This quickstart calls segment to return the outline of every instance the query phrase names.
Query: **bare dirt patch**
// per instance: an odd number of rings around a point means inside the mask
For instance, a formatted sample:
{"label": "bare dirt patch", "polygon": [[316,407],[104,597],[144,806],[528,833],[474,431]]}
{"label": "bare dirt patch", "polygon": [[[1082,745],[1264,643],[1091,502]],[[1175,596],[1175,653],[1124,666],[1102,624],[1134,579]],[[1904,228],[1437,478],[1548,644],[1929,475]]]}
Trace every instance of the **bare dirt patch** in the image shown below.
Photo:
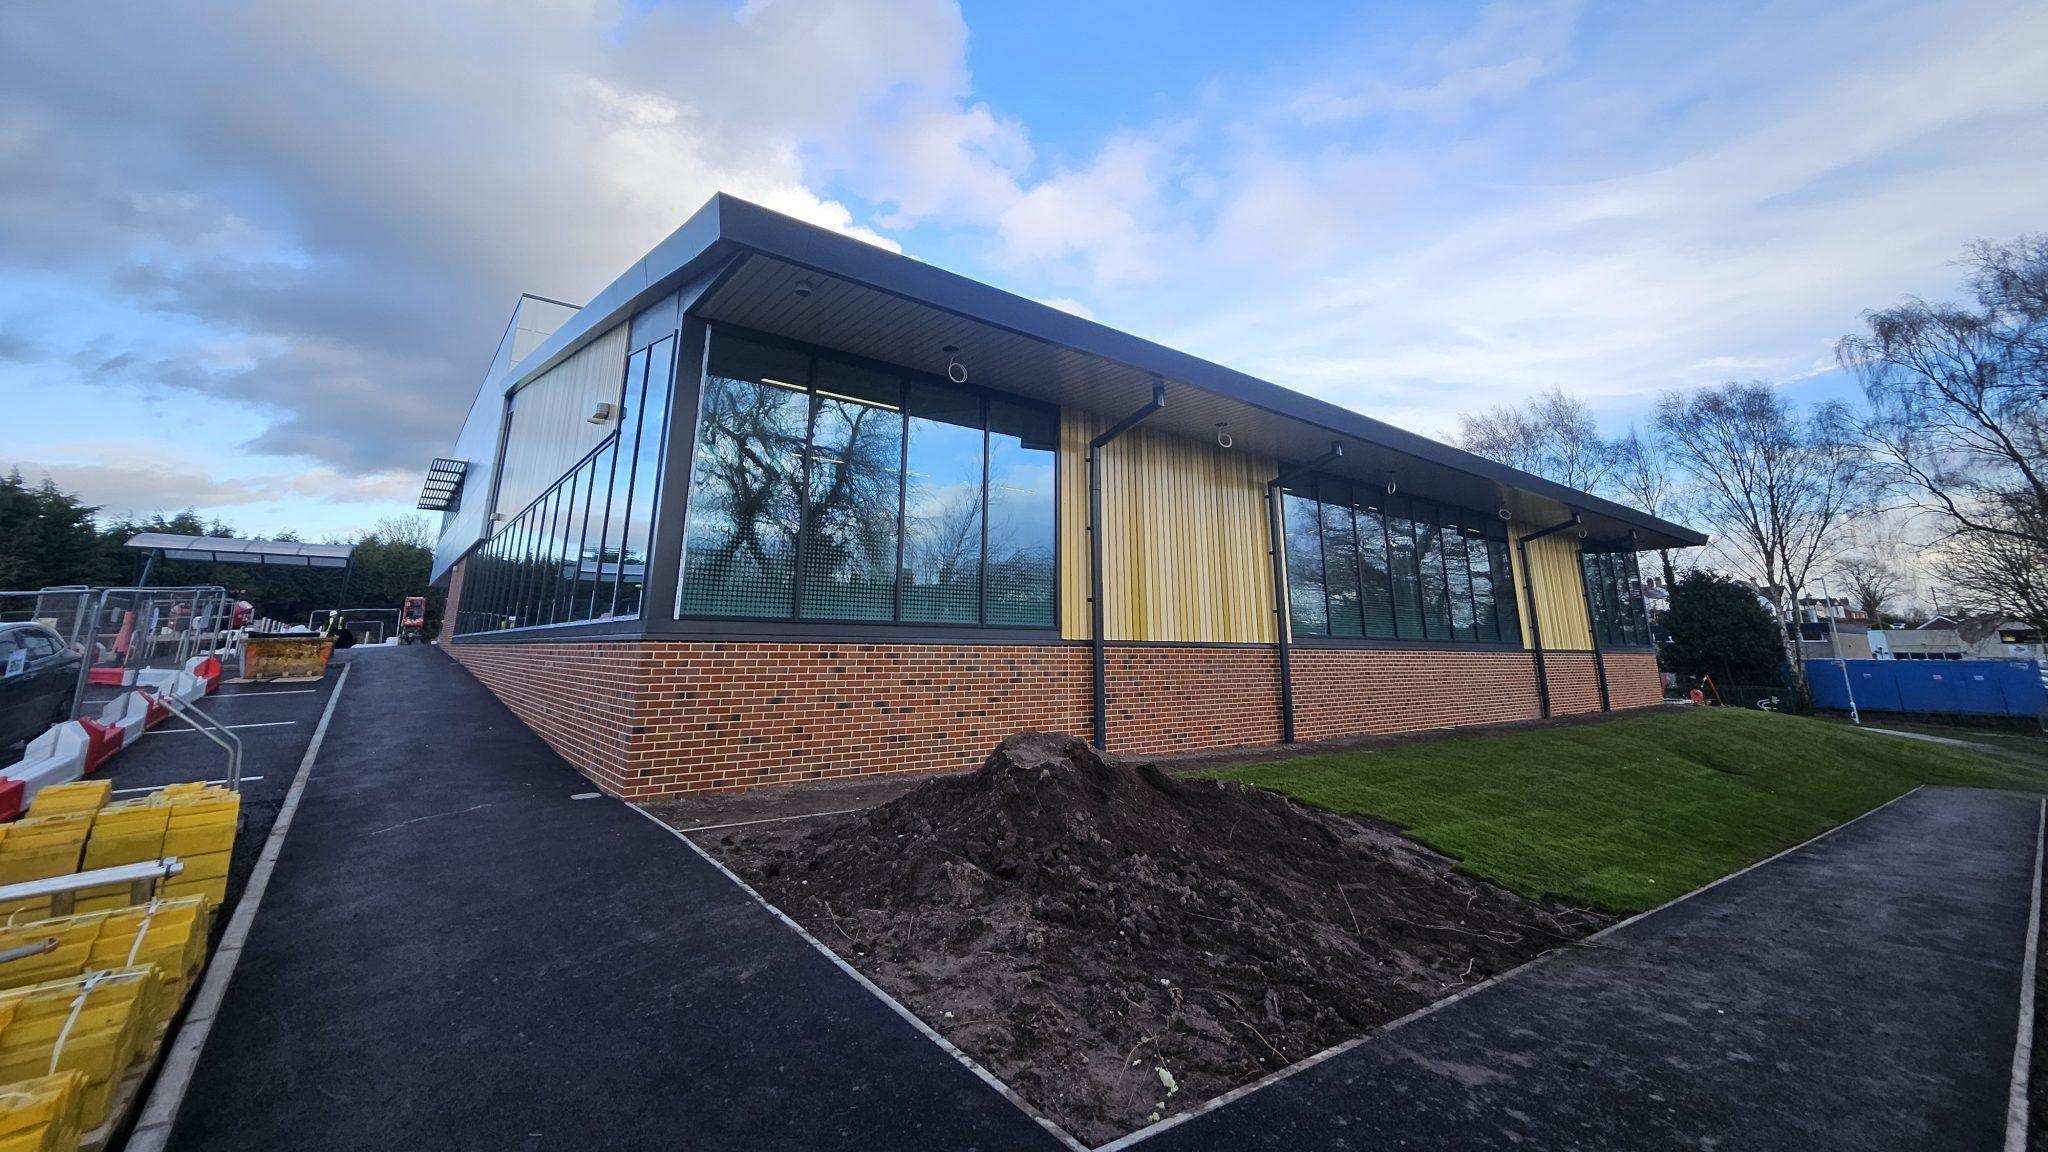
{"label": "bare dirt patch", "polygon": [[793,918],[1080,1139],[1095,1144],[1215,1096],[1599,929],[1607,917],[1527,900],[1455,871],[1455,862],[1377,825],[1304,808],[1279,795],[1233,783],[1174,778],[1152,766],[1105,759],[1074,737],[1031,732],[1005,741],[977,772],[934,779],[892,801],[856,814],[700,835],[700,842]]}

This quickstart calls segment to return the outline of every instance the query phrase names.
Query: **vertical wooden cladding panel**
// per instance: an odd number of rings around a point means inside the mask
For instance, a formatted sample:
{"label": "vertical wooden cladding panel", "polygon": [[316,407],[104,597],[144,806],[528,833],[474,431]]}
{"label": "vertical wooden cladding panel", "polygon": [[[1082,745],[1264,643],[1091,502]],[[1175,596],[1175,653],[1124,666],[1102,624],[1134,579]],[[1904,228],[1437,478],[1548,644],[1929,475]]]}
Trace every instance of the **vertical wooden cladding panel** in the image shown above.
{"label": "vertical wooden cladding panel", "polygon": [[[1534,573],[1534,594],[1545,650],[1591,651],[1592,635],[1579,570],[1579,543],[1570,530],[1527,543],[1529,564]],[[1525,578],[1519,549],[1512,549],[1517,579],[1517,607],[1521,617],[1524,647],[1532,647],[1527,595],[1521,591]],[[1509,528],[1517,539],[1544,526],[1516,522]]]}
{"label": "vertical wooden cladding panel", "polygon": [[[1267,555],[1265,485],[1274,473],[1271,459],[1150,431],[1140,426],[1103,450],[1103,476],[1106,635],[1109,640],[1223,643],[1273,643],[1271,568]],[[1087,443],[1108,424],[1103,417],[1067,409],[1062,415],[1060,479],[1061,618],[1065,637],[1084,640],[1090,637]]]}
{"label": "vertical wooden cladding panel", "polygon": [[618,417],[599,425],[588,420],[597,403],[620,403],[629,326],[621,323],[517,392],[505,448],[497,511],[508,516],[516,514],[567,472],[569,468],[618,427]]}

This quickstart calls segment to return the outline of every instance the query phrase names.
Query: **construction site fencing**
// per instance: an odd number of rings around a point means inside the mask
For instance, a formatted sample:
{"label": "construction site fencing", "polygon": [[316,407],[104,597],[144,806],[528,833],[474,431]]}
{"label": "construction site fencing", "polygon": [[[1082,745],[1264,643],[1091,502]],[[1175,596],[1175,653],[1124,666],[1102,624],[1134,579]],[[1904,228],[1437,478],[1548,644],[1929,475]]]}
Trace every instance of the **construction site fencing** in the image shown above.
{"label": "construction site fencing", "polygon": [[71,716],[78,719],[132,688],[161,685],[185,670],[192,659],[209,656],[226,661],[232,650],[236,635],[232,626],[233,597],[219,585],[172,588],[113,588],[97,590],[80,650],[82,658]]}

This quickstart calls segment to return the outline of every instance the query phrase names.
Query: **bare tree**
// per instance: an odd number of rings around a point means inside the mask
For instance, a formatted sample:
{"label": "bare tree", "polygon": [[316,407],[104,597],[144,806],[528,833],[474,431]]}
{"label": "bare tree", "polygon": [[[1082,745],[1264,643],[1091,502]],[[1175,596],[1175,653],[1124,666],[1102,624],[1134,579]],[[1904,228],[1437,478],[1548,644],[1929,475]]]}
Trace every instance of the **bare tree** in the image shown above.
{"label": "bare tree", "polygon": [[1844,336],[1836,348],[1841,363],[1860,377],[1870,410],[1861,428],[1888,488],[1928,513],[1952,536],[1996,536],[2021,544],[2020,553],[2048,551],[2048,235],[2037,234],[2001,246],[1980,242],[1969,248],[1967,285],[1975,298],[1975,307],[1909,298],[1892,307],[1865,313],[1867,333]]}
{"label": "bare tree", "polygon": [[1732,382],[1690,393],[1667,393],[1660,399],[1654,419],[1661,452],[1691,484],[1690,513],[1721,539],[1736,564],[1768,591],[1786,620],[1819,564],[1840,545],[1840,529],[1862,507],[1861,456],[1845,433],[1850,417],[1840,405],[1823,405],[1803,417],[1770,384]]}
{"label": "bare tree", "polygon": [[1870,553],[1861,553],[1841,558],[1834,564],[1832,573],[1841,584],[1848,597],[1865,615],[1872,626],[1881,628],[1885,623],[1887,607],[1899,599],[1905,590],[1905,580],[1899,569],[1880,556]]}
{"label": "bare tree", "polygon": [[[2038,526],[2033,535],[2025,531],[2009,533],[1964,531],[1953,534],[1939,549],[1936,559],[1938,569],[1951,587],[1946,597],[1959,611],[2013,616],[2025,620],[2039,629],[2048,630],[2048,549],[2037,542]],[[2025,524],[2025,516],[2013,513],[2011,522]]]}
{"label": "bare tree", "polygon": [[1613,446],[1602,438],[1586,404],[1560,390],[1539,395],[1520,407],[1497,407],[1484,413],[1460,415],[1459,446],[1476,454],[1586,492],[1600,494],[1611,485],[1617,469]]}
{"label": "bare tree", "polygon": [[435,534],[426,517],[413,513],[407,513],[381,519],[371,533],[386,543],[418,548],[432,548],[435,542]]}
{"label": "bare tree", "polygon": [[[1667,465],[1655,444],[1639,436],[1632,426],[1626,435],[1610,444],[1614,482],[1621,495],[1635,507],[1654,516],[1669,516],[1674,502],[1674,490]],[[1669,549],[1660,548],[1658,552],[1666,589],[1676,587],[1676,573]]]}

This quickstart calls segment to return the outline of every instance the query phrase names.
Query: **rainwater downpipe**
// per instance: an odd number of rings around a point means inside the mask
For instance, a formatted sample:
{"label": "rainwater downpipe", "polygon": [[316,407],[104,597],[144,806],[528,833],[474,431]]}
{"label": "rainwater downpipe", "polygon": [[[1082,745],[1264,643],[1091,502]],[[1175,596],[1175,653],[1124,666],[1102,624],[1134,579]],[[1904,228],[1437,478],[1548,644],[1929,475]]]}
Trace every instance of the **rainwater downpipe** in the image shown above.
{"label": "rainwater downpipe", "polygon": [[1154,377],[1152,397],[1148,403],[1121,419],[1090,441],[1086,462],[1088,475],[1088,536],[1090,555],[1090,629],[1092,656],[1092,713],[1094,741],[1098,749],[1108,752],[1108,728],[1106,702],[1106,627],[1101,465],[1100,458],[1103,448],[1165,406],[1164,380]]}
{"label": "rainwater downpipe", "polygon": [[1544,718],[1550,717],[1552,712],[1542,636],[1528,548],[1528,543],[1580,525],[1582,517],[1574,512],[1568,519],[1541,530],[1517,538],[1517,549],[1522,568],[1526,613],[1529,624],[1541,713]]}
{"label": "rainwater downpipe", "polygon": [[1342,443],[1334,440],[1328,452],[1278,475],[1267,484],[1267,500],[1269,516],[1269,551],[1273,583],[1273,609],[1278,661],[1283,743],[1295,743],[1295,713],[1291,667],[1290,617],[1288,610],[1288,593],[1284,554],[1284,537],[1281,492],[1286,485],[1342,457],[1344,453]]}

